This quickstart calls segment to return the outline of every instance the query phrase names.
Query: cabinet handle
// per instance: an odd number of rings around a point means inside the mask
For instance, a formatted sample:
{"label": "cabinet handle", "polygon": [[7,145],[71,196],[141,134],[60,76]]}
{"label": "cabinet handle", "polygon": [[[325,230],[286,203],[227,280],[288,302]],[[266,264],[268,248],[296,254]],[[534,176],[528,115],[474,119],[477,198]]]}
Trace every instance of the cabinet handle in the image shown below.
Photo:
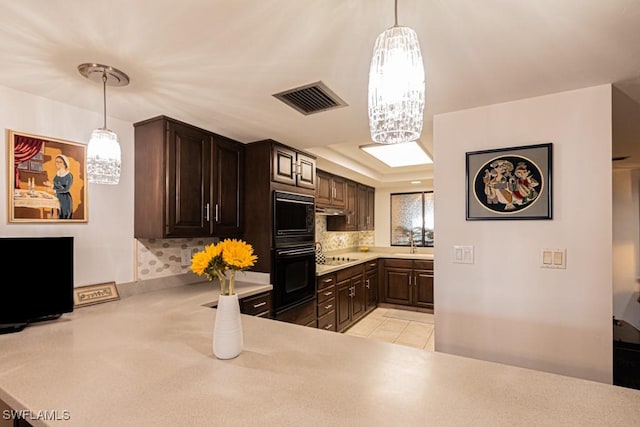
{"label": "cabinet handle", "polygon": [[215,207],[215,222],[217,223],[219,220],[219,206],[216,202]]}
{"label": "cabinet handle", "polygon": [[332,308],[332,304],[328,304],[330,305],[326,305],[324,308],[327,310],[330,310],[328,309]]}
{"label": "cabinet handle", "polygon": [[325,292],[324,295],[324,296],[328,296],[332,295],[332,291],[327,291],[329,292]]}
{"label": "cabinet handle", "polygon": [[260,302],[262,303],[254,304],[253,306],[254,310],[256,308],[258,308],[267,304],[267,302]]}
{"label": "cabinet handle", "polygon": [[210,217],[210,207],[209,203],[206,203],[205,208],[205,220],[208,221],[209,221]]}
{"label": "cabinet handle", "polygon": [[302,165],[303,164],[299,163],[297,164],[296,165],[296,174],[300,176],[302,175]]}
{"label": "cabinet handle", "polygon": [[412,277],[413,276],[409,275],[409,286],[413,285],[412,284]]}
{"label": "cabinet handle", "polygon": [[350,289],[349,287],[350,291],[351,291],[349,296],[352,297],[356,296],[355,295],[355,287],[351,287]]}
{"label": "cabinet handle", "polygon": [[377,265],[374,263],[369,264],[370,267],[374,267]]}
{"label": "cabinet handle", "polygon": [[327,330],[332,328],[334,326],[331,324],[329,324],[325,326],[324,329]]}
{"label": "cabinet handle", "polygon": [[324,278],[323,283],[329,283],[333,281],[333,279],[331,278],[327,279],[325,279]]}
{"label": "cabinet handle", "polygon": [[366,287],[369,288],[370,288],[370,281],[368,278],[366,281]]}

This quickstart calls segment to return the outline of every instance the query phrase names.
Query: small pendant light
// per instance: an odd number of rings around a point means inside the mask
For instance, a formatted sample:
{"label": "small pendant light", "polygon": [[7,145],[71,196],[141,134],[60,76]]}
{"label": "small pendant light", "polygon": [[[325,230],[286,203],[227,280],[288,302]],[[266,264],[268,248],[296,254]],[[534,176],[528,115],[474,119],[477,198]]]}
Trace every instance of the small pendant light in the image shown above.
{"label": "small pendant light", "polygon": [[121,151],[117,136],[114,132],[108,129],[106,123],[106,86],[126,86],[129,82],[129,77],[121,71],[107,65],[85,63],[78,66],[78,70],[82,75],[90,80],[103,82],[103,114],[104,120],[102,128],[95,129],[91,134],[87,150],[87,175],[89,183],[106,184],[118,184],[120,175],[121,163]]}
{"label": "small pendant light", "polygon": [[408,27],[398,26],[397,19],[397,0],[395,0],[395,25],[377,36],[370,68],[368,94],[368,110],[371,136],[374,142],[388,144],[408,142],[418,139],[422,131],[425,100],[425,77],[422,56],[416,31]]}

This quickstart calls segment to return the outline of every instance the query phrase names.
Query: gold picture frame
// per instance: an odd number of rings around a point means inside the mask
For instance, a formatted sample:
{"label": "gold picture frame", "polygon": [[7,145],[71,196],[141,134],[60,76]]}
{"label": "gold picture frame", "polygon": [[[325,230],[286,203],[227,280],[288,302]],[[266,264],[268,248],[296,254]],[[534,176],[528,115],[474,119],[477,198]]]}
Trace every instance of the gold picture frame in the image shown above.
{"label": "gold picture frame", "polygon": [[120,298],[115,282],[108,282],[100,284],[91,285],[74,288],[74,307],[77,308],[106,302],[110,301],[119,300]]}
{"label": "gold picture frame", "polygon": [[8,195],[9,223],[37,222],[42,223],[56,222],[73,223],[88,223],[88,182],[86,176],[86,145],[54,138],[14,131],[9,129],[7,133],[8,159]]}

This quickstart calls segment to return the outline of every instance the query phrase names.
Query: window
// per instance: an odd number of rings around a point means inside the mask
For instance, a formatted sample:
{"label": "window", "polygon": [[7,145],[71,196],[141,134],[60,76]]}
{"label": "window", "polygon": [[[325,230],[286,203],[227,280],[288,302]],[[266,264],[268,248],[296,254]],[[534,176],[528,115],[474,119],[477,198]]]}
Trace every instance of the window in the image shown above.
{"label": "window", "polygon": [[409,246],[412,236],[415,246],[433,247],[434,243],[434,207],[433,192],[417,192],[413,193],[397,193],[391,194],[391,246]]}

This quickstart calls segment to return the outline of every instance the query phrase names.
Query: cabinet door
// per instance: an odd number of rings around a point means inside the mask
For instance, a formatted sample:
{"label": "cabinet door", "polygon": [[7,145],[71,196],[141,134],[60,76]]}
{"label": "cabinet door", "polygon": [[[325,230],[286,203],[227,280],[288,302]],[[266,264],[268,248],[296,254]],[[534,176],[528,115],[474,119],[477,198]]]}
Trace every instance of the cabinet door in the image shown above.
{"label": "cabinet door", "polygon": [[351,279],[347,279],[336,284],[336,316],[337,330],[340,331],[347,327],[351,322],[352,317],[351,312]]}
{"label": "cabinet door", "polygon": [[366,294],[365,309],[367,312],[373,309],[377,306],[378,286],[378,274],[377,270],[367,271],[365,275],[365,288]]}
{"label": "cabinet door", "polygon": [[213,211],[212,234],[219,237],[227,237],[240,235],[243,230],[243,180],[244,176],[243,167],[243,158],[244,150],[242,145],[218,136],[215,141],[214,158],[214,168],[213,173],[214,179],[213,198],[214,202]]}
{"label": "cabinet door", "polygon": [[302,153],[297,153],[297,165],[296,186],[304,188],[315,189],[316,183],[316,173],[315,168],[316,162],[314,158],[306,155]]}
{"label": "cabinet door", "polygon": [[366,194],[367,192],[366,203],[366,217],[365,215],[366,230],[375,230],[374,222],[375,202],[375,188],[367,187]]}
{"label": "cabinet door", "polygon": [[410,279],[413,271],[409,269],[391,268],[384,268],[385,296],[385,302],[398,304],[411,305]]}
{"label": "cabinet door", "polygon": [[433,287],[433,271],[423,270],[414,270],[413,278],[414,298],[413,302],[415,306],[429,308],[434,308]]}
{"label": "cabinet door", "polygon": [[357,226],[358,230],[367,230],[367,218],[368,212],[367,197],[368,199],[367,187],[363,185],[358,185],[357,190]]}
{"label": "cabinet door", "polygon": [[356,276],[351,279],[352,297],[352,322],[354,322],[360,318],[365,314],[366,302],[366,290],[365,283],[362,273],[361,275]]}
{"label": "cabinet door", "polygon": [[166,161],[167,165],[168,180],[167,185],[165,233],[166,237],[210,236],[211,201],[210,197],[211,183],[210,177],[212,141],[211,134],[195,128],[172,122],[168,122],[167,129],[168,148]]}
{"label": "cabinet door", "polygon": [[351,181],[347,181],[346,185],[346,189],[345,208],[350,212],[346,216],[345,231],[358,231],[357,217],[358,213],[357,196],[357,183]]}
{"label": "cabinet door", "polygon": [[296,162],[296,153],[295,151],[280,145],[274,144],[272,147],[272,159],[273,163],[272,168],[272,181],[292,185],[296,185],[296,172],[295,168]]}
{"label": "cabinet door", "polygon": [[315,190],[316,204],[321,205],[327,206],[331,204],[332,200],[333,189],[332,184],[332,176],[329,174],[322,171],[317,171],[316,176],[316,192]]}
{"label": "cabinet door", "polygon": [[333,188],[331,201],[331,205],[335,207],[346,207],[347,187],[347,182],[344,178],[337,176],[332,176],[332,186]]}

